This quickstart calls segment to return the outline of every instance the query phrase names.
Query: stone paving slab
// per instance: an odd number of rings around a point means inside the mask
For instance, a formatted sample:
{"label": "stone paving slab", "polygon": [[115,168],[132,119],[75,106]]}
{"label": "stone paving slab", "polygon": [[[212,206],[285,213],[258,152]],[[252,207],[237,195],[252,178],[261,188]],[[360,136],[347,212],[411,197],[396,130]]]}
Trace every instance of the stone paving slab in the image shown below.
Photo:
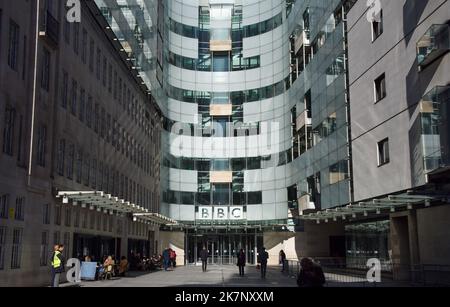
{"label": "stone paving slab", "polygon": [[201,266],[188,266],[186,267],[179,267],[172,271],[159,271],[146,274],[134,273],[130,273],[128,277],[122,278],[114,278],[113,280],[89,282],[83,282],[80,287],[267,287],[296,287],[295,279],[287,277],[280,272],[278,268],[269,268],[265,280],[261,279],[259,270],[254,267],[246,267],[246,275],[240,278],[237,266],[209,266],[207,272],[203,274]]}

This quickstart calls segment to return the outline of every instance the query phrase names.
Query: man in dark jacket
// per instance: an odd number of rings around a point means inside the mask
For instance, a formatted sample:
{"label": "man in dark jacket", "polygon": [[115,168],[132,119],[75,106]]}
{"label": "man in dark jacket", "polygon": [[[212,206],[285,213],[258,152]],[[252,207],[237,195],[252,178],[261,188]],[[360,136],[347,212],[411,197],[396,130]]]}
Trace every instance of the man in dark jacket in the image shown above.
{"label": "man in dark jacket", "polygon": [[170,252],[169,248],[168,248],[164,250],[162,256],[163,256],[164,270],[167,271],[168,271],[168,269],[170,265]]}
{"label": "man in dark jacket", "polygon": [[55,246],[55,250],[53,254],[52,255],[51,263],[52,267],[52,287],[59,287],[61,272],[62,274],[65,270],[65,261],[64,257],[62,253],[64,250],[64,245],[60,244]]}
{"label": "man in dark jacket", "polygon": [[209,255],[208,251],[207,251],[206,247],[202,247],[204,248],[200,251],[200,256],[202,263],[202,268],[203,272],[206,272],[207,270],[207,263]]}
{"label": "man in dark jacket", "polygon": [[269,255],[265,247],[263,247],[259,255],[259,259],[261,267],[261,275],[262,279],[264,279],[266,278],[267,266]]}
{"label": "man in dark jacket", "polygon": [[297,279],[297,283],[299,287],[323,287],[326,281],[325,276],[322,269],[319,264],[314,263],[311,259],[307,258],[301,259],[301,269]]}

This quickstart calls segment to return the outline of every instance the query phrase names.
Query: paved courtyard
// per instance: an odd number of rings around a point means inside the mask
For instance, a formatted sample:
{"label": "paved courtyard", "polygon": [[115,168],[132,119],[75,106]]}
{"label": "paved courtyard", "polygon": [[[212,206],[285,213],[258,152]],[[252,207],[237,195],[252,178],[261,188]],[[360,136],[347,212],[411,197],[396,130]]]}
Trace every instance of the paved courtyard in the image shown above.
{"label": "paved courtyard", "polygon": [[237,266],[209,266],[207,272],[203,274],[201,266],[188,266],[186,267],[179,267],[172,271],[159,271],[151,273],[137,273],[131,272],[126,278],[115,278],[111,280],[103,281],[83,281],[82,287],[274,287],[296,287],[296,280],[283,275],[278,268],[269,268],[267,274],[267,278],[263,281],[260,276],[260,272],[254,267],[246,267],[246,276],[240,278]]}

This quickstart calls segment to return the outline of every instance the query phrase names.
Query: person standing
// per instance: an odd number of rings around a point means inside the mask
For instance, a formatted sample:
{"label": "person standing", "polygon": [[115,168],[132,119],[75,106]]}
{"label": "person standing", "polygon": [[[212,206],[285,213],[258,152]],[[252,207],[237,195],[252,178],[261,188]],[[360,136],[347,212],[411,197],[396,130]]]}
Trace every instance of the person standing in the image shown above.
{"label": "person standing", "polygon": [[266,278],[267,266],[269,255],[264,246],[261,250],[259,257],[261,268],[261,278],[264,279]]}
{"label": "person standing", "polygon": [[163,251],[163,253],[162,257],[163,255],[164,270],[167,271],[168,271],[168,269],[170,265],[170,252],[169,248],[168,248]]}
{"label": "person standing", "polygon": [[245,275],[246,257],[245,253],[243,249],[241,249],[238,255],[238,260],[237,265],[239,268],[239,274],[240,276],[244,276]]}
{"label": "person standing", "polygon": [[307,287],[318,288],[323,287],[326,282],[325,276],[321,267],[319,264],[315,263],[309,258],[305,258],[300,261],[301,267],[300,273],[297,278],[297,283],[299,287]]}
{"label": "person standing", "polygon": [[64,250],[64,245],[59,244],[61,245],[55,245],[54,249],[55,249],[54,253],[53,253],[51,262],[52,266],[52,287],[59,287],[60,280],[60,276],[65,270],[64,268],[65,264],[65,260],[63,254],[62,254]]}
{"label": "person standing", "polygon": [[177,267],[176,266],[176,256],[177,258],[176,252],[172,249],[170,249],[170,261],[173,268]]}
{"label": "person standing", "polygon": [[280,263],[282,266],[282,271],[280,271],[284,273],[286,270],[286,257],[287,259],[285,252],[282,250],[281,250],[279,255],[279,259]]}
{"label": "person standing", "polygon": [[209,255],[208,251],[207,251],[206,247],[202,247],[204,248],[200,251],[200,256],[202,263],[202,268],[203,272],[206,272],[207,270],[207,263]]}

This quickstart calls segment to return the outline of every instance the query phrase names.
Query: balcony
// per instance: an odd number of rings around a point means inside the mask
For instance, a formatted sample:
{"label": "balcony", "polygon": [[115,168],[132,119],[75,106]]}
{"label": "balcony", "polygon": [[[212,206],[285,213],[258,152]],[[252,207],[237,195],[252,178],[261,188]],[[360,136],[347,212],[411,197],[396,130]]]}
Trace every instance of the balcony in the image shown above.
{"label": "balcony", "polygon": [[445,54],[450,50],[450,26],[447,24],[435,24],[429,28],[423,37],[422,36],[417,45],[417,53],[419,69],[422,70],[436,60],[441,57]]}
{"label": "balcony", "polygon": [[49,11],[44,11],[43,23],[39,32],[39,36],[43,38],[49,45],[55,48],[57,48],[59,41],[59,23],[52,15]]}
{"label": "balcony", "polygon": [[450,86],[437,86],[424,96],[419,104],[420,116],[420,138],[423,161],[423,167],[425,172],[428,173],[440,168],[445,167],[450,165],[450,160],[448,144],[449,132],[449,126],[448,119],[450,115],[450,112],[448,108],[448,103],[450,103]]}
{"label": "balcony", "polygon": [[221,171],[219,172],[210,172],[210,183],[232,183],[233,181],[233,172]]}
{"label": "balcony", "polygon": [[210,51],[213,52],[217,52],[232,51],[232,41],[230,40],[211,40],[210,43]]}
{"label": "balcony", "polygon": [[211,104],[210,107],[210,115],[213,116],[230,116],[233,114],[232,105],[233,104]]}

